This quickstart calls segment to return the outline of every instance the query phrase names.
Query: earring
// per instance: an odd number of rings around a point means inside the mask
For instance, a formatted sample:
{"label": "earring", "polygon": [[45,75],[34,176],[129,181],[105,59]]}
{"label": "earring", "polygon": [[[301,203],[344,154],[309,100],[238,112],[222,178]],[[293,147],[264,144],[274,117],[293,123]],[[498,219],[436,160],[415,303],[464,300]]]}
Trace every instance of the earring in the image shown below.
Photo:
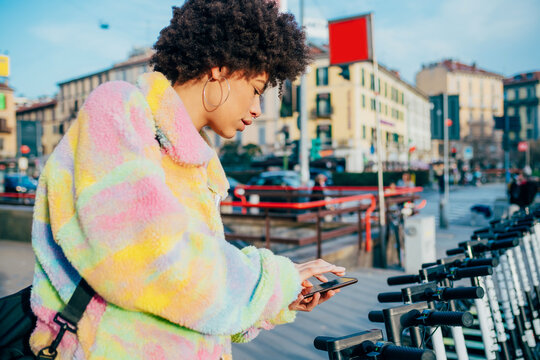
{"label": "earring", "polygon": [[227,78],[225,77],[221,77],[226,81],[227,85],[227,94],[223,100],[223,90],[220,84],[220,100],[218,104],[217,105],[212,103],[207,99],[206,92],[206,88],[209,82],[214,81],[215,81],[213,78],[209,77],[205,83],[204,87],[203,88],[203,95],[204,101],[216,109],[227,101],[231,91],[230,84]]}

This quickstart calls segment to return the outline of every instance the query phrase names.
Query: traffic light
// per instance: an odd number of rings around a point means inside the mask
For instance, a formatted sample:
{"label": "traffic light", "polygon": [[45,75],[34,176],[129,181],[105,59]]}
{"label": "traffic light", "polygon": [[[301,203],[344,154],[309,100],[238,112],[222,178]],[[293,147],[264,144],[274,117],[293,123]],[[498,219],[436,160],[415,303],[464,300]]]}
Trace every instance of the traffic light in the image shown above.
{"label": "traffic light", "polygon": [[454,147],[452,147],[451,150],[451,154],[452,158],[454,158],[455,160],[457,153],[457,149]]}
{"label": "traffic light", "polygon": [[311,147],[310,156],[311,160],[316,160],[322,157],[320,155],[321,145],[321,141],[319,138],[315,138],[311,140]]}
{"label": "traffic light", "polygon": [[444,115],[444,98],[443,94],[429,97],[429,101],[433,105],[431,111],[431,127],[432,139],[444,140],[444,126],[448,126],[448,136],[449,140],[460,140],[460,128],[459,105],[459,95],[448,95],[447,105],[448,103],[447,119],[443,119]]}

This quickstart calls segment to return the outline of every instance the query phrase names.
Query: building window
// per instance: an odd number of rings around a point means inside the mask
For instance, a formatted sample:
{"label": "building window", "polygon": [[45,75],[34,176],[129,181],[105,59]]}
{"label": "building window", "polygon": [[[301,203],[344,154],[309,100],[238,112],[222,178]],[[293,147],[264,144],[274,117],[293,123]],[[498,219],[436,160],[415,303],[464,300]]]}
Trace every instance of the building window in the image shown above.
{"label": "building window", "polygon": [[371,110],[376,110],[376,104],[375,99],[371,99]]}
{"label": "building window", "polygon": [[388,89],[386,81],[384,84],[384,95],[387,99],[388,96],[388,92],[387,91]]}
{"label": "building window", "polygon": [[293,88],[292,84],[290,80],[286,80],[283,84],[282,91],[280,111],[280,117],[289,117],[293,115]]}
{"label": "building window", "polygon": [[332,112],[331,105],[331,97],[329,93],[325,93],[321,94],[317,94],[316,104],[317,116],[318,117],[330,117]]}
{"label": "building window", "polygon": [[366,101],[365,96],[366,95],[362,94],[362,107],[365,108],[366,106]]}
{"label": "building window", "polygon": [[325,67],[321,68],[317,68],[316,71],[316,85],[319,86],[324,86],[328,85],[328,67]]}
{"label": "building window", "polygon": [[0,138],[0,150],[4,150],[4,138]]}
{"label": "building window", "polygon": [[519,89],[514,89],[514,99],[517,100],[519,99]]}
{"label": "building window", "polygon": [[0,93],[0,110],[5,110],[6,108],[6,97],[4,93]]}
{"label": "building window", "polygon": [[366,126],[364,125],[362,125],[362,138],[365,139],[366,139]]}
{"label": "building window", "polygon": [[370,88],[371,90],[375,90],[375,87],[374,74],[370,74]]}
{"label": "building window", "polygon": [[361,84],[364,88],[365,84],[365,70],[363,67],[361,70]]}
{"label": "building window", "polygon": [[261,145],[261,146],[266,144],[266,129],[264,125],[260,125],[258,129],[259,145]]}
{"label": "building window", "polygon": [[529,98],[530,99],[535,97],[535,88],[533,87],[528,87],[527,90],[527,98]]}
{"label": "building window", "polygon": [[332,126],[329,124],[326,124],[322,125],[318,125],[316,130],[317,134],[317,138],[320,139],[321,145],[326,146],[331,146],[332,144]]}
{"label": "building window", "polygon": [[260,102],[261,114],[264,114],[265,112],[265,100],[264,102],[265,97],[261,95],[260,98]]}

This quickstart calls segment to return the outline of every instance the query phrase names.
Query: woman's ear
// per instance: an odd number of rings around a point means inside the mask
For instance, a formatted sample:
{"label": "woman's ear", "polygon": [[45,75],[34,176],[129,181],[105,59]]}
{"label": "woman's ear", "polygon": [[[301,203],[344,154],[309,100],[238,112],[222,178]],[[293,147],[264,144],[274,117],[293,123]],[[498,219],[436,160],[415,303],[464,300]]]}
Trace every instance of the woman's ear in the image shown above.
{"label": "woman's ear", "polygon": [[216,80],[220,80],[222,77],[222,68],[220,67],[214,67],[210,69],[210,75],[211,79]]}
{"label": "woman's ear", "polygon": [[212,67],[210,70],[210,75],[213,80],[220,80],[229,75],[228,70],[226,67],[219,67],[215,66],[217,67]]}

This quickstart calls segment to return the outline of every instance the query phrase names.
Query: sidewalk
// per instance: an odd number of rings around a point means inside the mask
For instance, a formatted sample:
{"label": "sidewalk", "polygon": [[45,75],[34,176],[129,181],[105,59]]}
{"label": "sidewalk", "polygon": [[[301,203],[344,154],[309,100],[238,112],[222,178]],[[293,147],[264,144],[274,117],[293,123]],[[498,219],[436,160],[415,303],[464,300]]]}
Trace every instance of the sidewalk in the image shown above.
{"label": "sidewalk", "polygon": [[[330,301],[320,306],[310,313],[299,313],[294,323],[276,327],[273,331],[264,331],[253,341],[247,344],[233,344],[234,360],[271,359],[327,359],[328,355],[313,348],[313,341],[316,336],[324,335],[329,336],[341,336],[373,328],[383,328],[382,324],[371,323],[367,318],[368,311],[381,309],[382,305],[377,302],[377,294],[381,292],[398,290],[386,285],[386,277],[403,274],[399,271],[367,268],[363,269],[348,269],[347,275],[359,278],[358,283],[345,289]],[[34,260],[33,252],[29,243],[0,240],[0,296],[11,293],[31,284]],[[448,230],[437,229],[436,237],[438,257],[444,257],[446,249],[456,247],[458,242],[468,239],[476,227],[452,225]]]}

